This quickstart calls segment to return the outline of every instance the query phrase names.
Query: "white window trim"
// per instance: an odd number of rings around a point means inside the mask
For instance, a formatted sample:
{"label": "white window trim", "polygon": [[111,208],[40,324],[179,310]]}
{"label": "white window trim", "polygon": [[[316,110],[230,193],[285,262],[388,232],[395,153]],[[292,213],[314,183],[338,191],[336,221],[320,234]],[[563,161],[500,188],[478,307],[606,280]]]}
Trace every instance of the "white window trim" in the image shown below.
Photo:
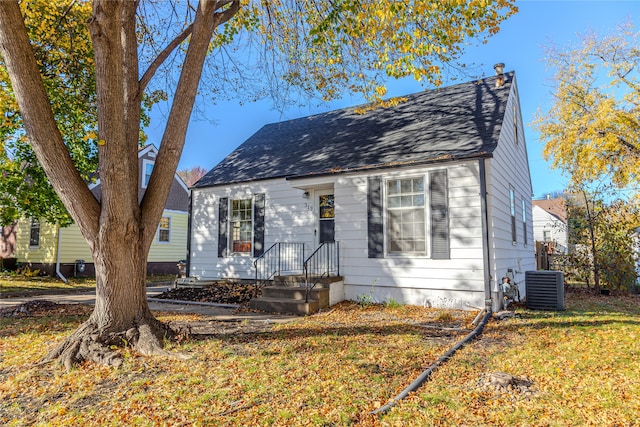
{"label": "white window trim", "polygon": [[528,233],[527,234],[528,229],[527,224],[527,214],[525,198],[521,198],[522,213],[523,231],[524,236],[523,237],[523,243],[524,247],[527,247]]}
{"label": "white window trim", "polygon": [[147,188],[147,183],[145,182],[146,172],[147,165],[152,165],[152,170],[155,163],[153,160],[143,159],[142,164],[141,171],[140,184],[142,188]]}
{"label": "white window trim", "polygon": [[[431,239],[430,212],[429,194],[428,190],[429,186],[429,173],[417,173],[419,174],[395,175],[396,174],[387,176],[382,179],[382,187],[381,191],[382,195],[383,215],[384,256],[391,258],[403,258],[428,259],[431,257],[430,246]],[[419,178],[423,178],[424,188],[424,204],[425,238],[425,249],[424,253],[398,252],[391,252],[389,248],[390,246],[389,240],[388,189],[388,181],[406,179]]]}
{"label": "white window trim", "polygon": [[515,191],[514,187],[510,185],[509,190],[509,225],[510,232],[512,239],[512,245],[515,246],[517,245],[517,204]]}
{"label": "white window trim", "polygon": [[169,234],[169,240],[165,241],[160,240],[161,222],[158,224],[157,235],[157,243],[162,244],[170,244],[171,242],[172,228],[172,217],[169,215],[164,215],[160,218],[168,218],[169,220],[169,225],[168,229],[162,229],[164,230],[168,230]]}

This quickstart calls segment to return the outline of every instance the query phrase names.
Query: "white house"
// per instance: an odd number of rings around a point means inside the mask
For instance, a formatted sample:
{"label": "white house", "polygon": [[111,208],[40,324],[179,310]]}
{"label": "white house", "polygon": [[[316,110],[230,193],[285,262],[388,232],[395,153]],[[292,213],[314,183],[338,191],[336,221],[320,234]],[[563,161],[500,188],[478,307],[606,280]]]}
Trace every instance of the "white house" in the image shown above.
{"label": "white house", "polygon": [[513,277],[524,297],[524,271],[535,269],[531,201],[532,190],[515,72],[409,95],[397,106],[362,113],[355,107],[264,126],[192,186],[192,199],[188,267],[189,276],[204,279],[256,277],[255,261],[273,260],[283,272],[301,250],[307,258],[319,247],[339,248],[325,256],[337,258],[344,287],[339,299],[354,300],[365,295],[379,302],[394,300],[401,303],[457,308],[485,306],[502,277]]}
{"label": "white house", "polygon": [[567,213],[564,200],[563,198],[548,198],[546,199],[532,201],[533,209],[533,220],[534,240],[537,242],[543,242],[548,245],[551,245],[550,249],[551,253],[567,254],[568,250],[568,236]]}

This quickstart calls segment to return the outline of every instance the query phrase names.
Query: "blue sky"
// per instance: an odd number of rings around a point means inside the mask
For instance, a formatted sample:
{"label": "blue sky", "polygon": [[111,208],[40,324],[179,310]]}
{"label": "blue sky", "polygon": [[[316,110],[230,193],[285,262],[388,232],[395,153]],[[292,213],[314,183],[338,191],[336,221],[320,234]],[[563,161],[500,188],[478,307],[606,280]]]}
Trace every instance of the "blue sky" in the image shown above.
{"label": "blue sky", "polygon": [[[547,193],[564,189],[568,180],[557,171],[550,169],[549,164],[542,159],[542,147],[537,134],[530,125],[537,111],[547,111],[551,100],[551,70],[547,70],[544,60],[544,45],[568,46],[576,44],[581,35],[591,29],[600,35],[608,32],[624,21],[631,19],[637,29],[640,22],[640,0],[614,1],[554,1],[530,0],[516,2],[519,12],[502,24],[501,31],[484,45],[467,49],[464,62],[482,65],[481,69],[487,76],[494,75],[493,64],[500,62],[505,63],[507,71],[515,70],[519,87],[528,153],[533,185],[534,198],[542,197]],[[193,119],[188,130],[187,139],[179,167],[183,169],[199,166],[209,170],[250,136],[266,124],[359,104],[363,101],[347,96],[341,100],[313,108],[295,108],[282,112],[274,110],[269,100],[241,105],[237,101],[223,102],[207,107],[205,114],[207,119]],[[418,82],[404,80],[400,82],[389,82],[388,96],[397,96],[417,92],[424,89]],[[153,114],[151,126],[147,130],[150,142],[158,144],[163,130],[164,120],[160,114]]]}

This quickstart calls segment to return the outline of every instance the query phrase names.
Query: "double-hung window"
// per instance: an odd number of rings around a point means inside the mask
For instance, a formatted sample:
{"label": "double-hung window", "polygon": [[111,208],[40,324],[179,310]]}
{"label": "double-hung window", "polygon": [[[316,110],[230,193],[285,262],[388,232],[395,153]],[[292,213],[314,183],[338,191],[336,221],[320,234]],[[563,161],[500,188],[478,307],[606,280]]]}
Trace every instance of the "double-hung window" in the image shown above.
{"label": "double-hung window", "polygon": [[512,243],[515,245],[517,242],[516,219],[516,208],[515,191],[512,186],[509,188],[510,206],[511,225]]}
{"label": "double-hung window", "polygon": [[141,187],[143,188],[147,188],[153,169],[154,165],[154,162],[150,160],[144,159],[143,162],[142,166]]}
{"label": "double-hung window", "polygon": [[523,242],[524,246],[527,246],[527,238],[528,240],[527,231],[527,222],[526,207],[526,203],[524,197],[521,202],[522,204],[522,213],[523,233]]}
{"label": "double-hung window", "polygon": [[40,221],[33,219],[31,219],[30,226],[30,233],[29,244],[30,248],[38,248],[40,244]]}
{"label": "double-hung window", "polygon": [[413,254],[426,255],[426,225],[425,202],[425,177],[417,177],[387,180],[387,233],[388,253],[393,254]]}
{"label": "double-hung window", "polygon": [[231,200],[231,219],[230,223],[232,246],[232,252],[237,253],[250,253],[252,248],[253,233],[252,208],[252,199]]}
{"label": "double-hung window", "polygon": [[264,250],[265,226],[265,193],[255,193],[251,198],[237,199],[221,198],[219,203],[218,212],[218,257],[225,257],[229,255],[251,255],[255,257],[261,256]]}
{"label": "double-hung window", "polygon": [[162,217],[159,224],[158,229],[158,242],[163,243],[170,243],[171,225],[171,217]]}
{"label": "double-hung window", "polygon": [[382,258],[386,256],[427,256],[433,259],[450,259],[450,243],[448,201],[448,184],[447,171],[443,169],[430,171],[423,175],[384,179],[379,176],[368,177],[367,218],[368,258]]}

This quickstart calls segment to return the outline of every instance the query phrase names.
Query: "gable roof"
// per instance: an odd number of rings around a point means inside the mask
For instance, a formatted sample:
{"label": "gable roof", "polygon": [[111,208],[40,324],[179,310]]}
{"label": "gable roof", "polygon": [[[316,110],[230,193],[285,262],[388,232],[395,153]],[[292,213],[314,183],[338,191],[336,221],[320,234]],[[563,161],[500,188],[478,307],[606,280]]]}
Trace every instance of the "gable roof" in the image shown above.
{"label": "gable roof", "polygon": [[[173,179],[167,201],[164,208],[168,210],[184,211],[188,211],[189,201],[189,190],[187,186],[180,176],[176,172]],[[148,144],[138,149],[138,162],[139,174],[143,175],[143,161],[154,162],[159,150],[152,144]],[[99,172],[96,172],[97,180],[92,184],[88,187],[99,201],[101,197],[101,185]],[[146,190],[139,180],[138,191],[138,201],[140,202]],[[139,179],[143,178],[139,175]]]}
{"label": "gable roof", "polygon": [[563,222],[567,222],[567,214],[565,204],[565,200],[559,197],[557,198],[549,199],[533,200],[532,203],[533,207],[537,207],[550,214],[556,217]]}
{"label": "gable roof", "polygon": [[413,164],[478,157],[490,157],[497,144],[514,73],[505,73],[505,85],[496,88],[496,76],[488,78],[408,95],[407,100],[394,107],[381,108],[362,114],[357,114],[357,107],[346,108],[325,113],[266,125],[248,139],[197,182],[192,188],[196,188],[282,177],[289,179],[318,175]]}

